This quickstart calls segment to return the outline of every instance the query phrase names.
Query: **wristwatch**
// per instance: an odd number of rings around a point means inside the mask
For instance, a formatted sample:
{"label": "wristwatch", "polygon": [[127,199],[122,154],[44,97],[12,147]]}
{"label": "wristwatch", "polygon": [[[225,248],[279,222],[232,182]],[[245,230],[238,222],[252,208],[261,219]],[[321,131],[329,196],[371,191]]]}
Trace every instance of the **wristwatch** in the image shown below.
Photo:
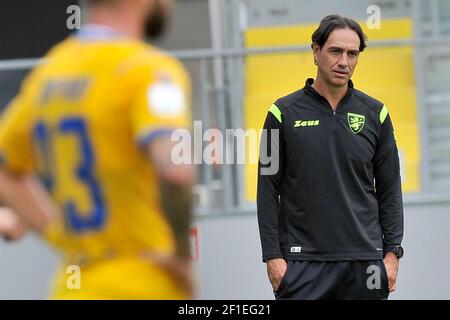
{"label": "wristwatch", "polygon": [[398,259],[401,259],[402,258],[404,254],[404,250],[402,246],[398,245],[396,245],[391,252],[392,252],[396,255]]}

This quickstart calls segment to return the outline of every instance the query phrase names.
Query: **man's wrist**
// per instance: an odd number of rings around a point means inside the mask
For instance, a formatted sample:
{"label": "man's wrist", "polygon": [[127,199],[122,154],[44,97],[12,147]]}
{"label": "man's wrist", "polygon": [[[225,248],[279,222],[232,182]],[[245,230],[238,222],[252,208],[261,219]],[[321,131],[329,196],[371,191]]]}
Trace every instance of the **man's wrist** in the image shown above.
{"label": "man's wrist", "polygon": [[273,261],[279,260],[283,260],[284,262],[284,258],[273,258],[269,259],[265,262],[268,263],[269,263]]}
{"label": "man's wrist", "polygon": [[400,245],[386,245],[384,248],[384,255],[385,257],[390,253],[394,255],[399,259],[400,259],[403,257],[404,253],[403,247]]}
{"label": "man's wrist", "polygon": [[399,260],[399,258],[392,252],[388,252],[385,256],[384,258],[387,259],[392,259]]}
{"label": "man's wrist", "polygon": [[269,254],[263,255],[263,258],[262,259],[264,263],[266,263],[270,261],[270,260],[279,259],[284,259],[283,255],[281,253],[279,254]]}

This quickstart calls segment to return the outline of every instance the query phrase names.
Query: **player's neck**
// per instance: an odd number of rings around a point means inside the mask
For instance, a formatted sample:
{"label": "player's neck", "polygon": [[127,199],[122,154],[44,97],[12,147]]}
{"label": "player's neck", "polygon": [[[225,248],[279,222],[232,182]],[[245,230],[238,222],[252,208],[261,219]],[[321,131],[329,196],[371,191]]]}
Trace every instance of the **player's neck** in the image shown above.
{"label": "player's neck", "polygon": [[340,87],[336,87],[328,85],[324,79],[323,80],[319,73],[314,81],[313,88],[328,101],[334,110],[336,110],[337,104],[343,99],[346,94],[348,89],[348,85]]}
{"label": "player's neck", "polygon": [[100,7],[93,9],[89,12],[87,20],[87,24],[90,24],[104,26],[112,29],[117,32],[132,38],[140,39],[144,39],[144,31],[140,19],[136,15],[129,11],[123,10],[115,10],[114,8],[104,7]]}

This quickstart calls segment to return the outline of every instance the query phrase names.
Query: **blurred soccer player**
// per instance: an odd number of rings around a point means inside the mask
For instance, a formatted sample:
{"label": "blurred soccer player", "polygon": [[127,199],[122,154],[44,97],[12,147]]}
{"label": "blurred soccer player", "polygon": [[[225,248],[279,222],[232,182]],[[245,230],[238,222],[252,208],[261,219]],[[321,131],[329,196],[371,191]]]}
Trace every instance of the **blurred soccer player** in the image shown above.
{"label": "blurred soccer player", "polygon": [[[178,299],[191,298],[191,281],[188,258],[189,254],[188,233],[191,217],[191,189],[193,174],[191,166],[172,164],[171,155],[173,144],[169,135],[174,129],[187,127],[190,92],[188,77],[180,63],[165,53],[143,42],[144,38],[159,36],[166,24],[173,3],[167,0],[88,0],[88,23],[80,32],[53,48],[46,58],[48,62],[37,67],[25,81],[19,94],[1,117],[0,128],[0,201],[11,209],[1,214],[0,230],[6,238],[15,239],[27,228],[38,232],[63,253],[63,261],[54,282],[52,298],[60,299]],[[81,270],[81,289],[67,287],[67,266],[78,265]]]}

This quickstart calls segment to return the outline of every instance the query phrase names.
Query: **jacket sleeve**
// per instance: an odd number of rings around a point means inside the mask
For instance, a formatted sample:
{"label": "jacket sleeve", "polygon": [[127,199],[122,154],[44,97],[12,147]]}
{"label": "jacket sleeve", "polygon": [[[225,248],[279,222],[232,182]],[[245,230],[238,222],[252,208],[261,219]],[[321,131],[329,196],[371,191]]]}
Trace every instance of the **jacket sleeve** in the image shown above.
{"label": "jacket sleeve", "polygon": [[392,250],[396,245],[400,245],[403,237],[404,227],[403,206],[399,160],[393,126],[389,114],[386,114],[384,120],[381,116],[380,121],[382,121],[380,135],[377,144],[376,151],[373,162],[374,167],[375,185],[379,208],[379,217],[383,234],[383,247],[384,255]]}
{"label": "jacket sleeve", "polygon": [[264,262],[271,259],[280,258],[284,258],[280,247],[279,234],[280,194],[280,189],[285,163],[285,148],[283,140],[283,136],[281,120],[281,112],[276,117],[273,113],[269,112],[265,121],[263,133],[261,140],[259,164],[258,171],[257,204],[257,213],[262,249],[262,258]]}

